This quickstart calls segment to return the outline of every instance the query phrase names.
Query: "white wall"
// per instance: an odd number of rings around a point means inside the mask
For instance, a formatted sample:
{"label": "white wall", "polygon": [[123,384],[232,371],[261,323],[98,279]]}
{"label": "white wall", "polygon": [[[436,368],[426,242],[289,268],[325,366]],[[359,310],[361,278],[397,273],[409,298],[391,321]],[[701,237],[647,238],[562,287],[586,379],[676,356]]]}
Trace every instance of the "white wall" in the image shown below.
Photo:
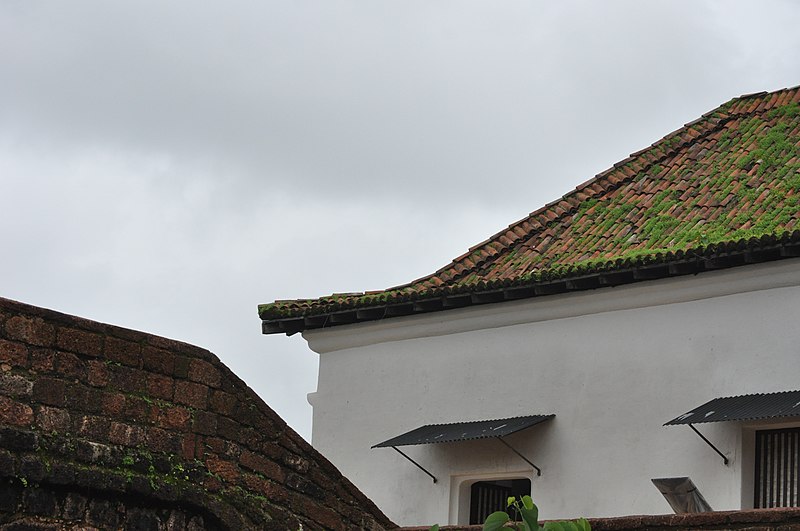
{"label": "white wall", "polygon": [[[650,478],[689,475],[715,510],[740,508],[751,496],[740,488],[753,463],[744,458],[748,470],[743,469],[741,425],[733,423],[702,424],[697,427],[731,459],[728,466],[686,426],[662,427],[663,423],[715,397],[800,388],[797,315],[800,304],[800,260],[783,261],[623,286],[312,331],[305,334],[311,348],[321,354],[318,391],[308,396],[314,408],[313,444],[399,525],[459,523],[458,494],[464,480],[482,475],[524,475],[532,480],[533,496],[544,518],[615,515],[671,512]],[[507,440],[542,469],[542,477],[496,440],[403,447],[404,451],[438,477],[438,484],[391,449],[369,449],[372,445],[422,425],[555,412],[556,419],[510,436]]]}

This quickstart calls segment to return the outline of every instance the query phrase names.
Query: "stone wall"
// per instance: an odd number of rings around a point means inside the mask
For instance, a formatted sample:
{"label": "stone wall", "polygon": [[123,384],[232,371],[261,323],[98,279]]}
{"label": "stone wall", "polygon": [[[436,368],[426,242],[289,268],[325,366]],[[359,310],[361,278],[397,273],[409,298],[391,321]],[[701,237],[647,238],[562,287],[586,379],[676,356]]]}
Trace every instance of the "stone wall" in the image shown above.
{"label": "stone wall", "polygon": [[45,529],[239,530],[250,529],[388,529],[396,527],[325,458],[293,431],[260,398],[210,352],[188,344],[39,308],[0,298],[0,530]]}
{"label": "stone wall", "polygon": [[[612,518],[588,518],[593,531],[800,531],[800,508],[780,508],[734,511],[724,511],[678,515],[674,514],[618,517]],[[442,526],[441,531],[481,531],[482,525],[472,526]],[[428,531],[429,527],[404,527],[396,531]]]}

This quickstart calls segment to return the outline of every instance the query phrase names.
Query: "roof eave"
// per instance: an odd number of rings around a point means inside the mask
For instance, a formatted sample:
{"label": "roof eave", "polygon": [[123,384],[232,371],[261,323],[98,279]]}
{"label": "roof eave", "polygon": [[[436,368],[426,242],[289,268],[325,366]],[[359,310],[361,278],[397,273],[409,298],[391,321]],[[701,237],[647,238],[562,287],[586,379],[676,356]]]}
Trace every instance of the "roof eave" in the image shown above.
{"label": "roof eave", "polygon": [[680,259],[669,259],[631,266],[626,266],[549,280],[538,281],[489,289],[447,294],[422,299],[345,309],[304,316],[292,316],[277,318],[262,318],[262,333],[267,334],[282,334],[290,335],[304,331],[402,316],[429,313],[470,306],[474,306],[629,284],[643,281],[696,274],[709,271],[796,257],[800,257],[800,230],[779,239],[765,238],[755,241],[751,240],[745,245],[721,246],[726,250],[697,253],[680,253]]}

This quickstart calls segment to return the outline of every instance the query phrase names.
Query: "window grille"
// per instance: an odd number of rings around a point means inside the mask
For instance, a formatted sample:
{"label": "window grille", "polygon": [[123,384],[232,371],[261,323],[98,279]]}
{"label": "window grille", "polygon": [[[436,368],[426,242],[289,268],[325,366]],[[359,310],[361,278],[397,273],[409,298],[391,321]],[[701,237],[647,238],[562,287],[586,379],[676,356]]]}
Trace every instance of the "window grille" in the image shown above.
{"label": "window grille", "polygon": [[756,446],[755,495],[754,508],[793,507],[800,506],[798,498],[798,485],[800,478],[798,474],[800,459],[800,428],[756,431]]}
{"label": "window grille", "polygon": [[472,484],[470,495],[470,524],[482,524],[488,515],[496,511],[507,511],[507,499],[512,496],[519,498],[524,495],[531,495],[531,481],[527,479],[516,480],[480,481]]}

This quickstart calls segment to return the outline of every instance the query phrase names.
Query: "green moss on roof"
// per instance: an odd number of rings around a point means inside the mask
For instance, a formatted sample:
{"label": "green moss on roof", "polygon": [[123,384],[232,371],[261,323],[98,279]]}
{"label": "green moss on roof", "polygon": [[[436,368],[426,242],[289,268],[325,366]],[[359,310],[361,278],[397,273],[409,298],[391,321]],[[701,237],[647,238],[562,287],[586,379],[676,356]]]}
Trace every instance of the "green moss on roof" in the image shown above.
{"label": "green moss on roof", "polygon": [[784,237],[800,228],[800,87],[742,97],[731,101],[594,178],[557,201],[530,214],[435,273],[406,285],[376,293],[335,295],[319,298],[276,302],[259,306],[259,315],[265,320],[325,314],[337,310],[383,305],[448,294],[467,293],[505,286],[515,286],[578,275],[583,272],[612,270],[636,264],[645,264],[686,252],[703,253],[718,246],[755,238]]}

